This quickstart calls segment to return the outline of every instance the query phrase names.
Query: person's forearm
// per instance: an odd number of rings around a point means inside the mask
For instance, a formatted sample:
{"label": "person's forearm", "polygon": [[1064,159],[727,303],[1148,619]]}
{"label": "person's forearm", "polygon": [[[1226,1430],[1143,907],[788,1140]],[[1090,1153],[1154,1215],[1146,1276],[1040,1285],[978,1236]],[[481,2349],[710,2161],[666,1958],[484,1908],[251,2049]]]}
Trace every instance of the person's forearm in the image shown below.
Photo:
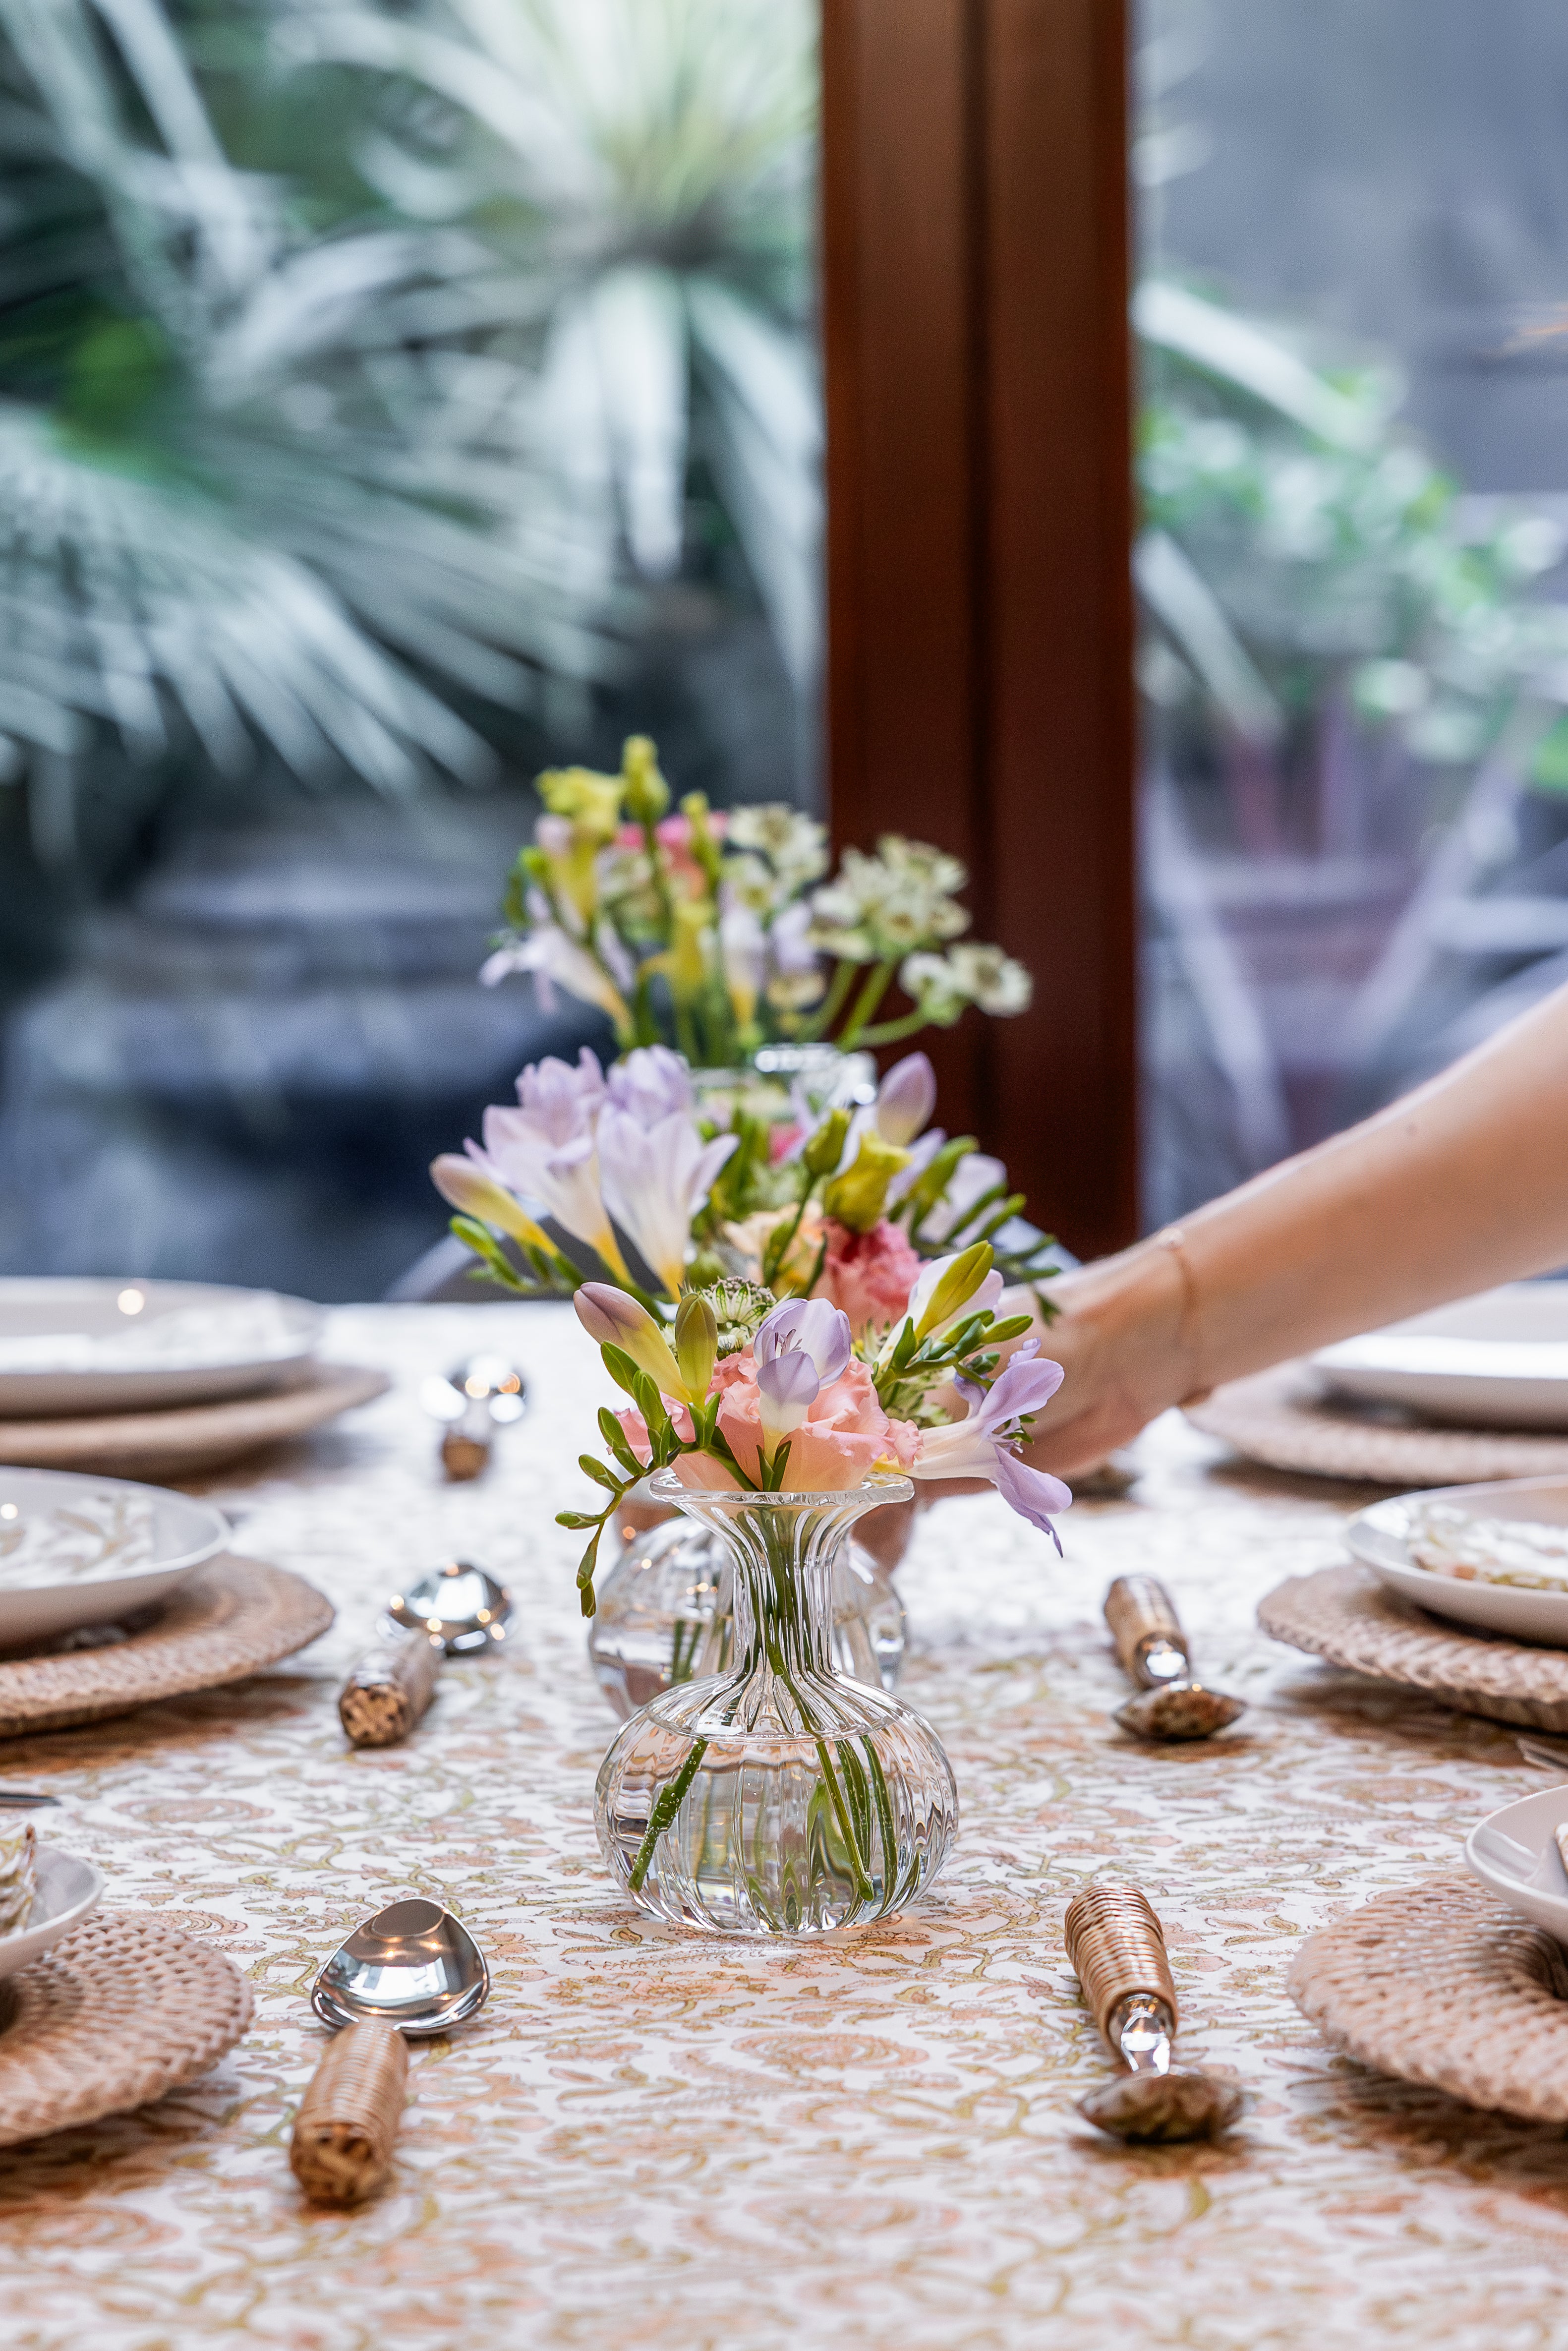
{"label": "person's forearm", "polygon": [[1088,1458],[1101,1440],[1115,1443],[1155,1411],[1264,1365],[1464,1294],[1568,1262],[1568,990],[1561,991],[1452,1069],[1373,1118],[1197,1210],[1176,1228],[1065,1279],[1055,1290],[1064,1318],[1045,1335],[1048,1352],[1057,1339],[1068,1369],[1054,1432],[1042,1423],[1043,1459]]}

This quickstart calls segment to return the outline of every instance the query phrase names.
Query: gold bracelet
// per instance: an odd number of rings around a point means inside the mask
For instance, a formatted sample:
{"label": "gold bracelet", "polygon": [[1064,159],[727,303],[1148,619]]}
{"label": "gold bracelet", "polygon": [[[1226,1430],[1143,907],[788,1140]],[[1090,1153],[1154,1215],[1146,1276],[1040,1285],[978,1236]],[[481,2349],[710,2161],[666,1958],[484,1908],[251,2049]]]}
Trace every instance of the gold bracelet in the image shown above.
{"label": "gold bracelet", "polygon": [[[1182,1301],[1177,1322],[1176,1343],[1178,1351],[1183,1351],[1195,1339],[1199,1303],[1196,1275],[1186,1253],[1186,1236],[1180,1226],[1167,1227],[1153,1237],[1152,1245],[1166,1249],[1175,1261],[1181,1287]],[[1212,1383],[1197,1387],[1179,1401],[1184,1405],[1202,1402],[1212,1391]]]}

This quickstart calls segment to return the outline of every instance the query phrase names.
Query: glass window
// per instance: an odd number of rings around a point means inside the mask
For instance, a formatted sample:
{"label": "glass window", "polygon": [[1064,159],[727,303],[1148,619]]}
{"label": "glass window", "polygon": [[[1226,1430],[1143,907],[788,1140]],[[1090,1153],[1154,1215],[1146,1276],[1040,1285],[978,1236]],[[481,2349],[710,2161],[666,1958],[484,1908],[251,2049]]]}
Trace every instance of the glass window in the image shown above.
{"label": "glass window", "polygon": [[327,1298],[380,1294],[444,1228],[424,1164],[458,1140],[526,1060],[594,1034],[574,1007],[549,1019],[520,981],[487,995],[475,985],[508,865],[536,811],[528,779],[552,763],[615,767],[625,733],[652,732],[677,789],[813,804],[818,789],[820,422],[812,251],[816,22],[804,0],[507,0],[483,11],[420,0],[152,0],[136,10],[0,4],[0,1006],[6,1022],[0,1115],[0,1271],[125,1271],[267,1282]]}
{"label": "glass window", "polygon": [[1139,448],[1147,1029],[1146,1216],[1157,1224],[1405,1091],[1568,974],[1568,19],[1547,0],[1143,0],[1134,151],[1142,223],[1134,321],[1144,388]]}

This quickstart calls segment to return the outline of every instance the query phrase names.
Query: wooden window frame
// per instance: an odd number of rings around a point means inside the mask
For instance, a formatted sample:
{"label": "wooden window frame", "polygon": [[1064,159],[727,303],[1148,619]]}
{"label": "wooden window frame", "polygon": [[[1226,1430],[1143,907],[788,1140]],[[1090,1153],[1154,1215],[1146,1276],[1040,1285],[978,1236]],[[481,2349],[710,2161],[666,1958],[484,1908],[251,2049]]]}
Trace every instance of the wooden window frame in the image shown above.
{"label": "wooden window frame", "polygon": [[894,829],[947,846],[970,866],[976,936],[998,940],[1033,970],[1037,992],[1027,1016],[991,1022],[973,1013],[936,1044],[943,1123],[1001,1154],[1036,1216],[1085,1258],[1125,1244],[1138,1231],[1135,781],[1125,19],[1113,0],[823,0],[822,299],[828,430],[828,773],[834,838],[843,843]]}

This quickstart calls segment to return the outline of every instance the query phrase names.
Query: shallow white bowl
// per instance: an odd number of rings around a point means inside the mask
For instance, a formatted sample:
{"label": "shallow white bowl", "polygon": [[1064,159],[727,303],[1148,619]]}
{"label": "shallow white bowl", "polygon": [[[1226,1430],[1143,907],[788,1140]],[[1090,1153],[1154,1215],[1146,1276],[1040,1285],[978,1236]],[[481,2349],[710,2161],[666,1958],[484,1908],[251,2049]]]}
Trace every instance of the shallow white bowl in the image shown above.
{"label": "shallow white bowl", "polygon": [[1406,1405],[1435,1419],[1469,1426],[1568,1429],[1568,1280],[1514,1284],[1482,1293],[1318,1351],[1310,1362],[1329,1389],[1363,1400]]}
{"label": "shallow white bowl", "polygon": [[1568,1783],[1519,1800],[1490,1815],[1469,1834],[1464,1849],[1465,1861],[1473,1874],[1515,1910],[1568,1946],[1568,1878],[1553,1836],[1556,1826],[1568,1820]]}
{"label": "shallow white bowl", "polygon": [[[210,1284],[133,1280],[0,1279],[0,1417],[45,1418],[167,1408],[258,1393],[284,1383],[315,1353],[325,1315],[319,1306],[284,1295]],[[232,1317],[235,1335],[227,1350],[221,1334],[210,1334],[185,1358],[179,1353],[141,1366],[87,1362],[75,1368],[49,1368],[50,1343],[58,1338],[83,1353],[96,1343],[152,1332],[172,1316],[194,1314]]]}
{"label": "shallow white bowl", "polygon": [[1473,1516],[1568,1526],[1568,1478],[1557,1477],[1443,1488],[1407,1494],[1373,1505],[1352,1520],[1344,1538],[1354,1556],[1375,1572],[1382,1583],[1425,1609],[1477,1629],[1534,1645],[1568,1648],[1568,1594],[1455,1578],[1413,1564],[1405,1534],[1413,1507],[1437,1499]]}
{"label": "shallow white bowl", "polygon": [[0,1566],[0,1652],[89,1625],[113,1622],[167,1597],[193,1569],[226,1548],[230,1531],[225,1516],[211,1504],[165,1489],[90,1475],[0,1467],[0,1512],[13,1505],[24,1514],[57,1510],[90,1495],[117,1494],[149,1498],[152,1510],[152,1558],[122,1573],[111,1571],[50,1581],[42,1566],[30,1572],[45,1580],[7,1583]]}
{"label": "shallow white bowl", "polygon": [[28,1924],[8,1936],[0,1936],[0,1980],[11,1976],[52,1948],[95,1909],[106,1887],[102,1874],[95,1865],[62,1850],[39,1844],[36,1852],[36,1895]]}

